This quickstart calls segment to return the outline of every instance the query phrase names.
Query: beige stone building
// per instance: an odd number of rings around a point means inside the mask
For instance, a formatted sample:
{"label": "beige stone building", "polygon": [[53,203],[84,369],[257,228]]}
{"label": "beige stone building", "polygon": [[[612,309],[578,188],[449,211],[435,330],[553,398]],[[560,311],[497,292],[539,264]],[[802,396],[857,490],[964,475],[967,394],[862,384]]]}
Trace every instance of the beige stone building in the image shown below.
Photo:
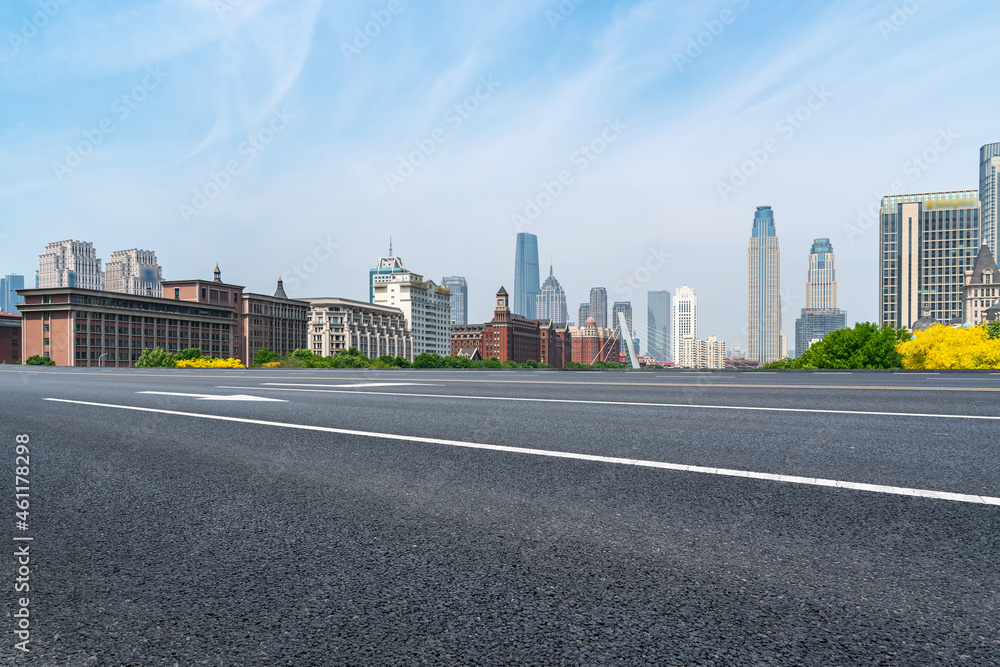
{"label": "beige stone building", "polygon": [[403,311],[399,308],[366,303],[342,298],[323,297],[304,299],[310,304],[308,326],[309,349],[316,354],[328,356],[354,346],[370,359],[376,359],[383,355],[400,356],[412,361],[414,357],[413,336],[407,325]]}

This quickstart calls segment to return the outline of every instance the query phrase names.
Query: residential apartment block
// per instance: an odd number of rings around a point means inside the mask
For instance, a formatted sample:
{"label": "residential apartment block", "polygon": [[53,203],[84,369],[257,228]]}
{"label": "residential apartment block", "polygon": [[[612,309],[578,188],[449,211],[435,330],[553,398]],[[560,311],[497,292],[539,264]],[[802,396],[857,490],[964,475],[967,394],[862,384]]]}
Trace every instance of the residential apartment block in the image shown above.
{"label": "residential apartment block", "polygon": [[90,242],[67,240],[47,244],[43,255],[39,255],[39,267],[36,277],[36,288],[48,288],[71,287],[101,291],[105,289],[105,278],[100,259],[97,258],[94,247]]}
{"label": "residential apartment block", "polygon": [[725,342],[718,340],[715,336],[711,336],[705,340],[700,340],[690,335],[686,335],[681,340],[679,360],[676,365],[683,368],[702,369],[724,369],[726,365],[726,353]]}
{"label": "residential apartment block", "polygon": [[147,250],[135,249],[114,251],[109,260],[104,264],[105,280],[105,287],[106,291],[145,296],[162,297],[162,269],[157,263],[155,252]]}

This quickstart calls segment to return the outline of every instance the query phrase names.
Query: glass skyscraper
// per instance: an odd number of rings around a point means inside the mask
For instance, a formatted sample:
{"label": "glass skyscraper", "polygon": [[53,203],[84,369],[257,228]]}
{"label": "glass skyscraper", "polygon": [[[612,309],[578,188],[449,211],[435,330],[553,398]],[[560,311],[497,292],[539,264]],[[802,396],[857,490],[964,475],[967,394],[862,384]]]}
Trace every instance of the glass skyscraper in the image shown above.
{"label": "glass skyscraper", "polygon": [[550,275],[543,283],[537,299],[536,309],[537,319],[542,320],[550,320],[555,324],[566,324],[568,320],[568,311],[565,293],[559,282],[553,275],[553,269],[550,264]]}
{"label": "glass skyscraper", "polygon": [[795,324],[795,355],[800,357],[815,340],[822,340],[828,333],[846,327],[846,313],[837,308],[837,283],[835,259],[832,245],[827,237],[814,240],[809,256],[806,289],[806,307],[801,310],[801,315]]}
{"label": "glass skyscraper", "polygon": [[775,361],[781,358],[780,254],[773,213],[770,206],[757,206],[748,251],[748,359],[764,363]]}
{"label": "glass skyscraper", "polygon": [[537,297],[540,293],[539,264],[537,242],[537,238],[533,233],[519,232],[516,238],[514,290],[510,305],[512,313],[520,315],[532,320],[537,319],[536,305]]}
{"label": "glass skyscraper", "polygon": [[979,196],[981,207],[981,214],[980,218],[982,233],[982,243],[988,246],[993,255],[997,257],[997,229],[1000,218],[1000,143],[993,143],[981,146],[980,157],[980,179]]}
{"label": "glass skyscraper", "polygon": [[19,274],[8,274],[0,279],[0,310],[9,313],[18,313],[17,304],[24,304],[24,297],[17,295],[16,289],[24,289],[24,276]]}
{"label": "glass skyscraper", "polygon": [[449,290],[451,294],[450,300],[452,324],[459,325],[468,325],[468,306],[467,283],[466,279],[461,276],[446,276],[442,278],[442,286]]}
{"label": "glass skyscraper", "polygon": [[671,292],[664,290],[647,292],[647,337],[646,353],[654,359],[663,362],[672,361],[671,330],[670,320],[671,310]]}

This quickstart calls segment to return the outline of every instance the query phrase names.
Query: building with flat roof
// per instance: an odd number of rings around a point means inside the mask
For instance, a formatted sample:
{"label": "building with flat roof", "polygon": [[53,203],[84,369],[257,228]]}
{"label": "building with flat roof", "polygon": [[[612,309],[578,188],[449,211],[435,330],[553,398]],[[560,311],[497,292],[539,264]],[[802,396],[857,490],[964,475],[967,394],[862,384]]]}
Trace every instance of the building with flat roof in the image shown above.
{"label": "building with flat roof", "polygon": [[[166,281],[162,281],[164,298],[176,301],[188,301],[218,308],[232,309],[234,320],[231,339],[225,341],[213,335],[210,339],[201,336],[201,343],[208,341],[210,348],[200,347],[204,356],[219,356],[239,359],[245,365],[253,360],[248,357],[244,344],[242,308],[242,298],[244,286],[222,282],[220,268],[216,264],[211,281],[199,279]],[[189,347],[199,347],[197,344]]]}
{"label": "building with flat roof", "polygon": [[450,291],[451,323],[454,325],[466,325],[468,322],[468,285],[466,279],[461,276],[446,276],[442,278],[442,286]]}
{"label": "building with flat roof", "polygon": [[22,349],[21,337],[22,333],[22,316],[19,314],[0,312],[0,363],[18,365],[22,363],[21,353]]}
{"label": "building with flat roof", "polygon": [[104,265],[105,279],[105,290],[112,292],[117,292],[136,295],[162,297],[162,270],[157,261],[155,252],[147,250],[135,249],[114,251]]}
{"label": "building with flat roof", "polygon": [[671,359],[675,364],[679,364],[681,342],[685,335],[697,339],[698,335],[698,298],[694,289],[685,285],[679,288],[674,291],[672,319],[672,331],[671,338],[672,348]]}
{"label": "building with flat roof", "polygon": [[800,315],[795,324],[794,355],[801,356],[813,342],[821,340],[831,332],[846,327],[846,313],[838,308],[836,263],[832,245],[828,239],[822,238],[814,240],[808,259],[806,290],[806,307],[802,309]]}
{"label": "building with flat roof", "polygon": [[95,250],[91,242],[69,240],[46,244],[45,253],[39,256],[39,268],[36,274],[36,288],[71,287],[101,291],[105,289],[105,278],[100,259],[96,255]]}
{"label": "building with flat roof", "polygon": [[998,225],[1000,221],[1000,142],[983,145],[980,150],[980,181],[978,194],[981,206],[980,219],[982,232],[981,243],[988,246],[993,256],[997,256],[998,249],[997,245]]}
{"label": "building with flat roof", "polygon": [[252,362],[255,355],[264,348],[280,355],[286,355],[298,349],[309,349],[307,336],[310,303],[304,300],[288,299],[283,287],[283,282],[279,277],[274,295],[267,295],[244,292],[242,296],[242,314],[243,344],[248,362]]}
{"label": "building with flat roof", "polygon": [[323,356],[330,356],[354,346],[371,360],[382,356],[402,357],[410,361],[414,359],[413,337],[401,308],[366,303],[349,299],[333,297],[314,297],[302,299],[309,304],[308,321],[308,349]]}
{"label": "building with flat roof", "polygon": [[972,269],[980,243],[980,204],[977,190],[959,190],[943,192],[891,195],[883,198],[880,213],[880,295],[879,324],[908,329],[921,317],[922,306],[927,306],[933,319],[940,322],[948,322],[963,315],[962,292],[966,271]]}
{"label": "building with flat roof", "polygon": [[19,274],[8,274],[0,279],[0,311],[12,314],[18,314],[17,305],[24,303],[23,298],[18,293],[19,290],[24,288],[24,276]]}
{"label": "building with flat roof", "polygon": [[655,360],[661,362],[672,361],[671,328],[671,293],[666,290],[647,291],[647,320],[646,333],[647,341],[646,348],[647,354]]}
{"label": "building with flat roof", "polygon": [[537,298],[540,293],[539,263],[537,241],[536,235],[525,232],[518,232],[516,238],[514,286],[514,292],[510,305],[512,313],[530,320],[536,319]]}
{"label": "building with flat roof", "polygon": [[700,340],[691,335],[687,335],[682,338],[680,349],[680,357],[676,366],[683,368],[702,369],[724,369],[726,365],[726,347],[724,341],[719,341],[716,336],[711,336],[705,340]]}
{"label": "building with flat roof", "polygon": [[[589,316],[594,318],[599,328],[608,328],[608,301],[606,288],[602,287],[592,287],[590,291],[590,301]],[[584,322],[587,320],[580,320]]]}

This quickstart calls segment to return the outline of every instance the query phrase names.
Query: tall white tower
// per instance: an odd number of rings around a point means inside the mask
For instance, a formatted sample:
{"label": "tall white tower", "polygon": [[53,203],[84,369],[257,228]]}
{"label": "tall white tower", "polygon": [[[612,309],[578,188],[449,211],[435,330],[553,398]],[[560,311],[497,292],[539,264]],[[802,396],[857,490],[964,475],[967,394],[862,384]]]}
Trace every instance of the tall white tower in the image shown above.
{"label": "tall white tower", "polygon": [[697,339],[698,333],[697,296],[694,290],[686,285],[677,289],[673,295],[672,326],[672,334],[671,338],[672,348],[672,358],[676,364],[680,358],[680,348],[684,336],[690,335]]}

